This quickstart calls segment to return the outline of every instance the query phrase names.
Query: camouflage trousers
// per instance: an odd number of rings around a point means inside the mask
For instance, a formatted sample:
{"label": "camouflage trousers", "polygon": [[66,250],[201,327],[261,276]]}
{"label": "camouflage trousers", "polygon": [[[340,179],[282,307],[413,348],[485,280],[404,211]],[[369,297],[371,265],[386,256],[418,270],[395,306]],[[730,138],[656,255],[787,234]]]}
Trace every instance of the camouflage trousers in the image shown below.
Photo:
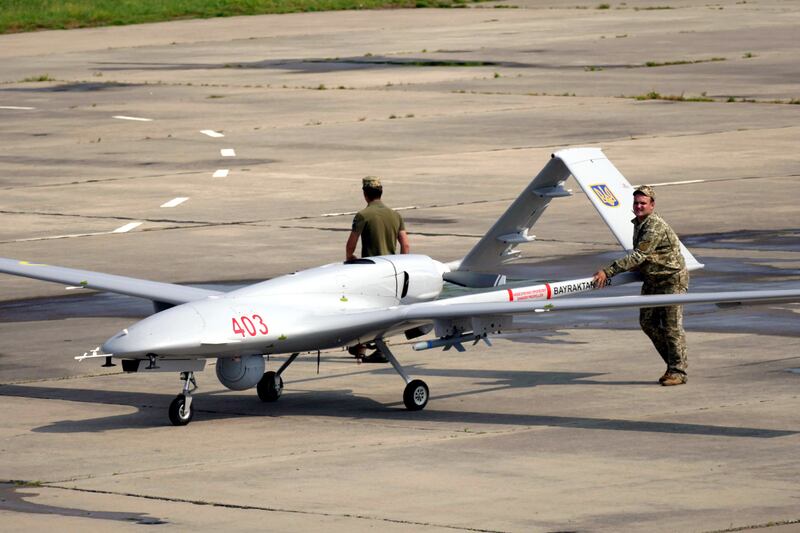
{"label": "camouflage trousers", "polygon": [[[688,364],[687,360],[685,335],[682,319],[682,306],[669,306],[665,307],[640,308],[640,327],[650,339],[667,366],[667,372],[672,373],[677,373],[685,375]],[[684,271],[670,277],[665,280],[654,283],[646,281],[643,285],[641,293],[645,295],[686,293],[688,289],[688,273]]]}

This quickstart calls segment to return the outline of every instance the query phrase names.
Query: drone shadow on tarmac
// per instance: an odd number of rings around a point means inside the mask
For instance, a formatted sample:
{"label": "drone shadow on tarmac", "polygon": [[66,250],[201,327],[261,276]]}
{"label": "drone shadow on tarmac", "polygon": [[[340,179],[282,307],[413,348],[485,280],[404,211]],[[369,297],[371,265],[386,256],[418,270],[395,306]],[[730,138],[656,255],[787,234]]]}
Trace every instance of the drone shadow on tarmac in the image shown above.
{"label": "drone shadow on tarmac", "polygon": [[[255,394],[246,396],[225,391],[196,394],[195,424],[234,417],[278,417],[307,416],[338,417],[374,420],[403,420],[463,424],[507,425],[530,427],[542,426],[602,430],[757,438],[772,438],[792,435],[799,432],[760,428],[603,418],[490,412],[439,410],[435,404],[437,399],[476,395],[500,390],[551,385],[644,385],[643,381],[621,382],[593,380],[599,373],[448,369],[444,370],[408,367],[414,376],[432,376],[459,377],[474,380],[481,386],[430,398],[432,402],[424,411],[410,412],[404,409],[401,402],[385,404],[354,394],[350,389],[316,390],[288,390],[275,405],[262,403]],[[47,433],[82,433],[158,426],[166,423],[166,409],[173,396],[168,394],[51,387],[29,384],[0,385],[0,396],[131,406],[136,412],[84,420],[63,420],[32,430]],[[325,379],[333,376],[322,376],[292,381],[295,385]],[[394,373],[391,368],[357,371],[357,373]]]}

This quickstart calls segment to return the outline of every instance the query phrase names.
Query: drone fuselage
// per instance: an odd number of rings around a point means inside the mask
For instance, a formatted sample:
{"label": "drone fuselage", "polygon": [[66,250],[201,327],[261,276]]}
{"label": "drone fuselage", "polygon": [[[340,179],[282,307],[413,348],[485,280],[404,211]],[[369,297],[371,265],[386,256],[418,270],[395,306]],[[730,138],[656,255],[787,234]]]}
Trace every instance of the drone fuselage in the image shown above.
{"label": "drone fuselage", "polygon": [[161,358],[208,357],[232,357],[246,355],[304,352],[358,343],[360,339],[371,340],[376,334],[374,322],[366,326],[358,319],[353,319],[354,313],[378,312],[395,306],[433,300],[440,296],[443,286],[442,275],[448,269],[445,265],[427,256],[409,254],[362,259],[354,262],[330,264],[261,282],[229,293],[179,305],[150,316],[130,326],[105,342],[101,349],[117,358],[141,358],[154,355]]}

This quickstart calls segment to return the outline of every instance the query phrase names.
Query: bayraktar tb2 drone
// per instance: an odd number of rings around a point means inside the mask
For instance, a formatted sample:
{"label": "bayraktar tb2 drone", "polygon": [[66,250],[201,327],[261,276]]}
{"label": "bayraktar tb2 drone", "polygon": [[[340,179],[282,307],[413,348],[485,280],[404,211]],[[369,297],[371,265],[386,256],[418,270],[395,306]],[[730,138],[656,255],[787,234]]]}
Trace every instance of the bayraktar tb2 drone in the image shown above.
{"label": "bayraktar tb2 drone", "polygon": [[[423,255],[398,255],[364,258],[349,262],[330,264],[286,275],[226,293],[204,289],[0,258],[0,272],[153,300],[156,313],[115,334],[100,347],[75,359],[95,358],[120,359],[124,372],[180,372],[183,390],[169,406],[169,418],[174,425],[187,425],[193,417],[192,391],[196,389],[194,373],[203,369],[207,359],[217,358],[216,372],[221,384],[234,391],[257,387],[258,396],[267,403],[279,399],[283,389],[282,374],[299,354],[374,342],[406,383],[403,402],[410,411],[424,409],[430,394],[425,382],[409,377],[387,345],[386,338],[403,333],[409,340],[433,331],[436,339],[415,344],[417,350],[439,347],[463,350],[463,343],[480,341],[509,328],[515,315],[576,310],[735,302],[800,301],[800,290],[768,290],[647,296],[565,297],[593,289],[590,278],[502,289],[505,278],[496,274],[500,266],[520,256],[519,245],[535,239],[529,232],[552,199],[571,195],[563,183],[572,175],[625,250],[632,250],[631,208],[633,187],[598,148],[573,148],[554,153],[550,161],[464,258],[447,264]],[[440,300],[445,281],[485,291]],[[266,371],[265,355],[290,354],[277,371]],[[703,268],[688,250],[682,247],[688,269]],[[615,277],[615,285],[638,280],[634,272]]]}

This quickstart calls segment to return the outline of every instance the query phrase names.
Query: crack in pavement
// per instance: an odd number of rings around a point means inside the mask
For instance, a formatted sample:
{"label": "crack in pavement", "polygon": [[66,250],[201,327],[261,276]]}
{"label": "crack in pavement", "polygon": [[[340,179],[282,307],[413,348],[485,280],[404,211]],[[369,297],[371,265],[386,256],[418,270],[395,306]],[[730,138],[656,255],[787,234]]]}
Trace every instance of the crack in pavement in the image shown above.
{"label": "crack in pavement", "polygon": [[138,176],[128,176],[104,178],[89,178],[82,180],[41,184],[36,184],[13,186],[8,186],[0,188],[0,190],[12,190],[31,189],[53,187],[63,187],[73,185],[77,185],[132,180],[141,179],[164,178],[175,176],[199,174],[206,174],[206,171],[185,171],[181,172],[175,172]]}
{"label": "crack in pavement", "polygon": [[[437,527],[445,529],[486,533],[503,533],[503,530],[499,530],[459,526],[409,520],[366,515],[346,512],[338,513],[319,511],[307,511],[298,509],[228,503],[153,495],[119,491],[113,491],[98,489],[90,489],[43,483],[38,487],[93,494],[119,496],[171,503],[182,503],[216,507],[228,509],[249,510],[339,518],[348,518],[361,520],[427,527]],[[25,485],[25,481],[11,480],[10,483]]]}
{"label": "crack in pavement", "polygon": [[777,527],[788,525],[800,524],[800,519],[791,519],[789,520],[785,520],[771,521],[766,523],[756,524],[726,528],[727,529],[711,530],[706,533],[730,533],[744,531]]}
{"label": "crack in pavement", "polygon": [[[480,239],[484,234],[471,234],[424,231],[414,231],[408,233],[411,235],[434,237],[459,237],[475,239]],[[536,241],[569,244],[594,245],[604,247],[615,244],[611,241],[606,242],[592,241],[575,241],[547,238],[538,238],[537,236]],[[342,228],[318,226],[299,226],[279,225],[278,228],[283,229],[305,229],[336,232],[351,232],[350,228]]]}
{"label": "crack in pavement", "polygon": [[67,217],[104,220],[137,221],[161,223],[208,225],[225,225],[248,224],[262,222],[267,222],[264,220],[249,220],[225,222],[217,221],[195,220],[182,220],[163,218],[142,218],[118,215],[95,215],[68,213],[16,210],[0,210],[0,214],[63,217]]}
{"label": "crack in pavement", "polygon": [[[328,227],[320,226],[297,226],[281,225],[277,228],[284,229],[305,229],[336,232],[348,232],[352,231],[349,227],[345,228]],[[478,239],[483,235],[477,234],[442,233],[418,231],[410,232],[411,235],[428,236],[439,237],[437,236],[456,237],[462,237]]]}

